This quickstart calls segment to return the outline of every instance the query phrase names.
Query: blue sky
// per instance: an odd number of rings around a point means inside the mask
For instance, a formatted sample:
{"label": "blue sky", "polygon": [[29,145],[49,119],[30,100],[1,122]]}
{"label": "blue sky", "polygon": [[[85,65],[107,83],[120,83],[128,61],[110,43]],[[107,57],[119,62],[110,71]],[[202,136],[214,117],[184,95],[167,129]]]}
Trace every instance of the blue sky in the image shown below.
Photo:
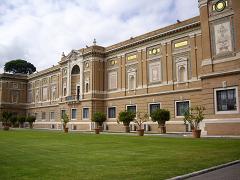
{"label": "blue sky", "polygon": [[87,45],[91,45],[94,38],[97,38],[97,44],[104,46],[108,46],[113,44],[150,31],[175,23],[177,19],[182,20],[190,18],[199,14],[197,0],[0,0],[0,72],[2,72],[3,65],[6,61],[19,58],[28,60],[36,66],[38,71],[56,64],[60,59],[62,52],[68,53],[73,49],[79,49]]}

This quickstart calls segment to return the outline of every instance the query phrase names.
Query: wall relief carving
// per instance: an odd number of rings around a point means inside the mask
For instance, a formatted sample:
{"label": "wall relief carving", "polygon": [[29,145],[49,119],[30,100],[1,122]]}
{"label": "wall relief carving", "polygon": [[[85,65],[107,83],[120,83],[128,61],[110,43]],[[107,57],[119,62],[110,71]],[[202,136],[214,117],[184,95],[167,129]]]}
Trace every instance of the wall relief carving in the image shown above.
{"label": "wall relief carving", "polygon": [[216,55],[224,53],[231,52],[233,50],[232,43],[231,27],[230,22],[225,22],[214,26],[215,39]]}

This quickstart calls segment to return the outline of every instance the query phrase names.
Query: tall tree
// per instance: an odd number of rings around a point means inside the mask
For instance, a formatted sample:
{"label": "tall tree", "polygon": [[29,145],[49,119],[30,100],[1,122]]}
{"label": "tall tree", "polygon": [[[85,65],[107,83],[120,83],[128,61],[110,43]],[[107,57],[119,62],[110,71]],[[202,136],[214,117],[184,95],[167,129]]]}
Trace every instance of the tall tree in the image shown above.
{"label": "tall tree", "polygon": [[15,59],[17,60],[12,60],[6,63],[5,64],[4,69],[6,72],[15,73],[31,74],[36,71],[36,67],[32,64],[31,63],[21,59]]}

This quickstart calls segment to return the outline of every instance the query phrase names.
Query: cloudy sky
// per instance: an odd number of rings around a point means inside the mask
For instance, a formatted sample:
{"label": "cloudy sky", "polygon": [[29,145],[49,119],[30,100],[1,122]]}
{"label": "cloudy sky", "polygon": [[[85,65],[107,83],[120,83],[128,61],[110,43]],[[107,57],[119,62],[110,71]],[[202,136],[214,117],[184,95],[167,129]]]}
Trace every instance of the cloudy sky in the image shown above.
{"label": "cloudy sky", "polygon": [[98,45],[107,46],[150,31],[175,23],[177,19],[182,20],[190,18],[199,14],[198,9],[197,0],[0,0],[0,72],[3,72],[3,66],[6,61],[19,58],[29,61],[35,65],[38,71],[58,63],[62,52],[68,53],[73,49],[79,49],[91,44],[96,37]]}

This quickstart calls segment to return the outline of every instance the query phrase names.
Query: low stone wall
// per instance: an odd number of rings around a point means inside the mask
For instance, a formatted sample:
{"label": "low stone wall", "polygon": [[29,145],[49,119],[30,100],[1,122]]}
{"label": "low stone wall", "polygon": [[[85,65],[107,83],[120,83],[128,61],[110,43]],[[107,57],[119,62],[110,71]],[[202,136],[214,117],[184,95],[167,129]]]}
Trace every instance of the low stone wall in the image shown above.
{"label": "low stone wall", "polygon": [[[240,123],[238,122],[226,122],[222,123],[222,122],[217,123],[207,120],[207,121],[203,123],[201,128],[204,135],[240,135]],[[91,122],[87,123],[77,122],[73,123],[68,123],[69,131],[93,131],[94,127],[95,126],[91,127]],[[171,122],[166,124],[166,129],[167,133],[173,133],[177,132],[182,133],[187,132],[187,127],[186,125],[182,123],[178,123],[174,124],[174,122]],[[39,123],[34,123],[34,129],[44,129],[61,130],[62,128],[62,124],[58,122],[43,122]],[[125,128],[122,124],[118,124],[114,122],[106,122],[104,126],[104,131],[109,132],[124,132]],[[141,127],[145,127],[145,132],[148,133],[160,133],[160,130],[157,123],[150,123],[148,124],[144,125]],[[134,124],[130,124],[130,130],[132,131],[136,131],[138,125]],[[1,128],[1,124],[0,122],[0,126]]]}
{"label": "low stone wall", "polygon": [[186,125],[182,124],[167,124],[166,127],[166,131],[169,132],[186,132],[187,130],[187,129]]}
{"label": "low stone wall", "polygon": [[205,129],[207,131],[207,135],[240,135],[240,123],[226,123],[218,124],[220,123],[215,123],[207,124],[206,122]]}
{"label": "low stone wall", "polygon": [[125,127],[121,124],[107,124],[107,131],[116,132],[124,132],[125,131]]}

